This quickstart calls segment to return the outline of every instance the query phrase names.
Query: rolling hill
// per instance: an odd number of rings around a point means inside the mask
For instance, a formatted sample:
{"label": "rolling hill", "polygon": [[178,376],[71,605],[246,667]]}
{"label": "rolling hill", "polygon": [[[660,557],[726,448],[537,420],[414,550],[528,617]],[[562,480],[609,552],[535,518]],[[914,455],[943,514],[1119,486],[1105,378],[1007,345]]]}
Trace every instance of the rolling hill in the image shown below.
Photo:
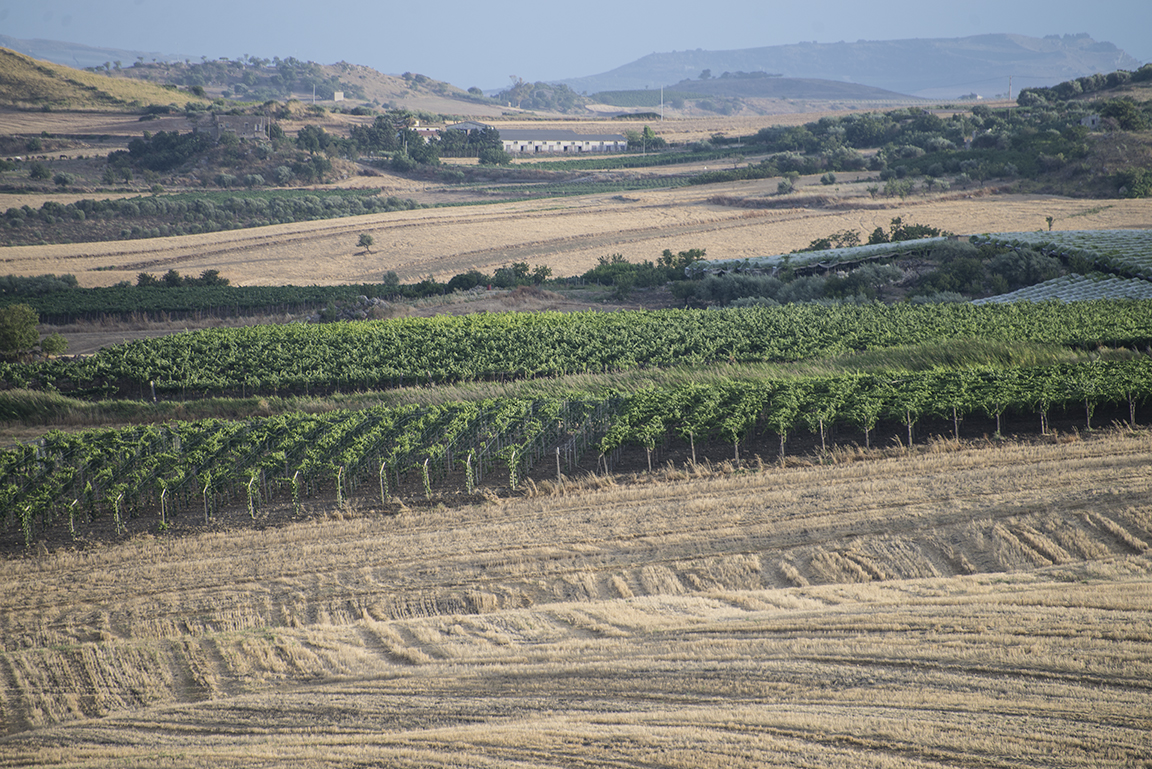
{"label": "rolling hill", "polygon": [[189,102],[204,102],[208,101],[187,92],[148,83],[110,77],[38,60],[6,48],[0,48],[0,105],[21,108],[57,108],[75,110],[99,109],[103,110],[134,109],[149,104],[176,104],[181,106]]}
{"label": "rolling hill", "polygon": [[725,72],[773,72],[793,78],[815,78],[863,84],[928,98],[945,98],[973,92],[990,95],[1008,90],[1008,77],[1013,75],[1013,87],[1046,86],[1083,75],[1139,67],[1140,62],[1111,43],[1095,41],[1086,34],[1039,38],[1010,34],[991,34],[960,38],[841,42],[829,44],[808,43],[724,51],[702,50],[654,53],[605,73],[559,81],[580,92],[640,89],[660,84],[671,85],[690,77],[695,87],[702,72],[709,69],[716,78]]}

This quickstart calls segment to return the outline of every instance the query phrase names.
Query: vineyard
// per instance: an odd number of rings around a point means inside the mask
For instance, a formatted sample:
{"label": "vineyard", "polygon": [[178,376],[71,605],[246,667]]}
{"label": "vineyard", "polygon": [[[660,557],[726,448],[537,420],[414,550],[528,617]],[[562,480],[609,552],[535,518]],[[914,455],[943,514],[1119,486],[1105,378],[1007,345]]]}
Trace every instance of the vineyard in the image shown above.
{"label": "vineyard", "polygon": [[1152,281],[1152,230],[1101,230],[1093,231],[1022,232],[988,234],[972,237],[974,243],[987,243],[1016,249],[1028,248],[1059,257],[1064,260],[1078,258],[1100,270]]}
{"label": "vineyard", "polygon": [[592,181],[581,179],[569,182],[558,182],[493,186],[481,187],[493,193],[516,199],[549,198],[599,194],[649,189],[664,189],[683,186],[689,183],[687,178],[678,178],[667,176],[653,178],[639,178],[598,181]]}
{"label": "vineyard", "polygon": [[816,251],[776,255],[737,260],[709,260],[697,263],[690,268],[696,276],[711,273],[751,271],[772,271],[787,267],[795,268],[816,265],[827,267],[844,266],[875,260],[896,258],[903,255],[926,251],[948,239],[944,237],[932,237],[891,243],[877,243]]}
{"label": "vineyard", "polygon": [[403,290],[399,286],[379,283],[329,286],[241,286],[219,285],[148,286],[124,285],[89,288],[71,288],[34,295],[0,294],[0,305],[25,304],[35,310],[43,323],[67,323],[82,319],[96,320],[108,316],[148,315],[153,317],[222,316],[281,312],[295,312],[332,303],[353,301],[358,296],[390,298]]}
{"label": "vineyard", "polygon": [[697,442],[723,441],[732,445],[734,461],[740,462],[740,445],[758,431],[775,435],[783,458],[789,435],[804,430],[820,437],[821,451],[828,451],[828,437],[836,425],[862,431],[866,448],[880,419],[904,425],[911,446],[917,421],[930,417],[952,420],[957,436],[961,419],[978,414],[999,420],[1005,413],[1036,414],[1044,432],[1050,410],[1083,409],[1085,428],[1099,406],[1126,406],[1134,425],[1137,405],[1152,396],[1152,359],[1143,356],[1130,359],[1007,369],[988,366],[776,379],[741,379],[582,397],[488,400],[428,406],[380,407],[319,415],[291,414],[244,421],[213,420],[73,433],[52,432],[38,442],[0,453],[0,501],[6,532],[21,530],[25,544],[65,523],[74,538],[94,522],[111,521],[117,534],[124,532],[126,518],[150,517],[164,530],[174,515],[202,515],[206,524],[221,506],[246,505],[252,518],[270,501],[291,502],[298,512],[303,497],[335,497],[337,504],[354,495],[386,509],[405,478],[419,477],[426,498],[447,485],[470,495],[491,473],[515,492],[522,478],[541,462],[560,476],[577,468],[588,451],[599,453],[594,469],[609,470],[625,445],[645,448],[650,470],[652,451],[672,438],[688,442],[695,462]]}
{"label": "vineyard", "polygon": [[433,485],[451,476],[469,493],[498,467],[514,490],[518,479],[549,448],[554,454],[558,470],[571,470],[588,447],[596,444],[607,430],[609,417],[619,410],[619,398],[611,397],[597,401],[503,399],[425,407],[376,408],[319,415],[293,414],[246,421],[204,420],[155,426],[74,433],[51,432],[40,442],[0,453],[0,507],[5,511],[4,530],[18,523],[29,543],[37,527],[43,530],[65,516],[73,536],[81,520],[110,519],[120,534],[126,517],[154,513],[163,529],[176,512],[202,511],[206,523],[219,506],[245,500],[254,518],[261,505],[274,499],[291,499],[298,511],[301,498],[335,493],[337,502],[368,487],[383,506],[405,476],[418,473],[428,496]]}
{"label": "vineyard", "polygon": [[1152,282],[1134,278],[1122,278],[1112,275],[1101,275],[1085,276],[1077,274],[1070,274],[1011,292],[983,299],[974,300],[973,304],[1000,303],[1009,303],[1025,301],[1038,302],[1054,300],[1064,302],[1083,301],[1105,299],[1121,299],[1144,300],[1152,299]]}
{"label": "vineyard", "polygon": [[1101,346],[1142,348],[1152,343],[1152,303],[1099,301],[1068,305],[897,305],[831,306],[809,305],[747,309],[475,315],[401,319],[350,324],[264,326],[200,330],[113,346],[82,360],[59,359],[31,364],[0,364],[1,387],[56,391],[86,397],[147,397],[186,398],[218,395],[307,394],[386,389],[410,385],[542,377],[654,367],[703,365],[715,362],[795,361],[856,351],[963,338],[1039,342],[1086,349]]}

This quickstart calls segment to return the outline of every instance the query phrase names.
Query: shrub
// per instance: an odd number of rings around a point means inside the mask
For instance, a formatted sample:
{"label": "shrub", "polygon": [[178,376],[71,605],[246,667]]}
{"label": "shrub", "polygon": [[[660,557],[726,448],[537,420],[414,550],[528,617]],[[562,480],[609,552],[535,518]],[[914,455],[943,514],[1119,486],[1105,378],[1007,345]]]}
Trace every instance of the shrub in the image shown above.
{"label": "shrub", "polygon": [[508,165],[512,163],[512,158],[510,154],[501,148],[491,147],[480,149],[478,155],[480,165]]}

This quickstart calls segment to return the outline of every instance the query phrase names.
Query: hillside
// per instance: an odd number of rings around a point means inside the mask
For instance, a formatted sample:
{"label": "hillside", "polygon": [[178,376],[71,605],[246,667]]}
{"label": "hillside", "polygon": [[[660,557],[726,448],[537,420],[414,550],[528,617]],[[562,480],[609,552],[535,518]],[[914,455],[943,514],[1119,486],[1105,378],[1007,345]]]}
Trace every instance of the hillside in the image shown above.
{"label": "hillside", "polygon": [[142,59],[153,61],[180,61],[194,57],[184,54],[168,54],[152,51],[141,51],[83,45],[78,43],[40,39],[20,39],[0,34],[0,47],[16,51],[33,58],[73,67],[77,69],[98,66],[104,62],[120,61],[126,63]]}
{"label": "hillside", "polygon": [[1048,85],[1092,73],[1140,67],[1138,61],[1109,42],[1098,42],[1086,35],[1070,35],[1039,38],[1009,34],[991,34],[961,38],[842,42],[831,44],[808,43],[724,51],[703,50],[654,53],[605,73],[559,81],[579,92],[642,89],[654,83],[675,84],[686,78],[696,80],[705,69],[718,77],[724,72],[765,71],[800,78],[817,78],[863,84],[928,98],[947,98],[973,92],[989,95],[1007,91],[1009,75],[1013,76],[1013,88]]}
{"label": "hillside", "polygon": [[148,104],[171,104],[183,105],[189,102],[206,103],[206,100],[189,93],[153,84],[113,78],[35,59],[8,49],[0,48],[0,105],[21,108],[88,110],[94,109],[109,110],[138,108]]}
{"label": "hillside", "polygon": [[[135,62],[130,66],[116,69],[104,64],[105,73],[112,78],[202,89],[206,96],[245,102],[281,101],[294,98],[306,102],[314,101],[329,106],[384,108],[403,108],[437,113],[494,116],[501,114],[501,109],[482,96],[418,73],[408,72],[398,75],[385,74],[369,67],[343,61],[328,65],[294,59],[247,57],[232,59],[168,62]],[[341,102],[334,101],[337,92],[344,94]]]}

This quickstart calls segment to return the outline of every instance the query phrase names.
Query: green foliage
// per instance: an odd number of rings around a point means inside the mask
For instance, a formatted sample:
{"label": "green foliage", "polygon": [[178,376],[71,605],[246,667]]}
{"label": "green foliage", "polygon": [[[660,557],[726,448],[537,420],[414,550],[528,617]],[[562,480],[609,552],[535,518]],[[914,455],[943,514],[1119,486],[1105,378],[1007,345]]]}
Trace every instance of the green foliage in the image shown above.
{"label": "green foliage", "polygon": [[143,137],[134,139],[129,143],[127,152],[122,150],[113,152],[108,155],[107,162],[113,166],[131,165],[136,167],[158,172],[171,171],[206,153],[212,146],[212,139],[206,133],[193,133],[181,134],[175,131],[171,132],[160,131],[153,135],[145,132]]}
{"label": "green foliage", "polygon": [[888,232],[878,227],[869,237],[868,244],[891,243],[916,240],[934,237],[946,236],[952,234],[946,231],[926,225],[910,224],[904,224],[901,217],[896,217],[891,220]]}
{"label": "green foliage", "polygon": [[510,165],[512,162],[512,156],[502,148],[487,147],[478,151],[478,157],[480,165]]}
{"label": "green foliage", "polygon": [[0,308],[0,357],[15,358],[25,355],[36,347],[39,342],[39,335],[37,329],[39,317],[35,310],[27,304],[13,304]]}
{"label": "green foliage", "polygon": [[1114,183],[1120,195],[1129,198],[1141,198],[1152,197],[1152,169],[1142,168],[1123,169],[1114,175]]}
{"label": "green foliage", "polygon": [[67,351],[68,347],[67,340],[60,334],[54,332],[41,341],[40,346],[43,353],[47,355],[62,355]]}
{"label": "green foliage", "polygon": [[[481,129],[463,130],[450,128],[440,132],[437,147],[440,157],[481,157],[481,163],[485,162],[486,151],[489,158],[500,157],[491,151],[503,151],[503,144],[500,138],[499,131],[490,126]],[[490,159],[489,164],[503,164],[493,163]]]}
{"label": "green foliage", "polygon": [[37,162],[30,165],[29,178],[34,180],[41,181],[51,178],[51,171],[42,163]]}
{"label": "green foliage", "polygon": [[148,287],[161,286],[169,288],[186,287],[213,287],[228,286],[231,282],[226,278],[221,277],[219,271],[215,269],[209,269],[202,272],[199,278],[187,276],[182,276],[175,269],[171,269],[158,280],[153,274],[142,272],[138,274],[136,287]]}
{"label": "green foliage", "polygon": [[657,136],[650,126],[645,125],[642,130],[638,131],[632,130],[625,131],[625,136],[627,140],[629,150],[634,151],[649,152],[647,151],[659,152],[667,148],[666,140],[661,137]]}
{"label": "green foliage", "polygon": [[675,254],[666,249],[656,263],[649,261],[637,263],[629,262],[621,253],[599,258],[597,266],[583,275],[582,280],[603,285],[618,287],[619,298],[625,298],[633,288],[661,286],[671,281],[681,281],[686,279],[686,268],[704,259],[706,252],[702,249],[692,249]]}
{"label": "green foliage", "polygon": [[492,99],[497,102],[511,104],[522,109],[556,112],[569,112],[581,110],[591,101],[586,97],[579,95],[566,85],[541,82],[530,83],[514,77],[511,87],[496,94]]}
{"label": "green foliage", "polygon": [[[411,209],[419,207],[414,201],[376,195],[377,190],[266,190],[251,189],[240,191],[196,192],[109,200],[84,199],[68,204],[48,201],[39,209],[9,209],[3,217],[10,222],[18,218],[25,226],[18,230],[6,229],[3,233],[7,244],[34,243],[46,240],[92,241],[200,233],[297,221],[316,220]],[[318,168],[331,168],[330,162],[324,155],[317,155],[301,165],[301,172],[312,177]],[[226,173],[219,181],[232,187],[240,182],[235,176]]]}
{"label": "green foliage", "polygon": [[854,230],[845,230],[845,231],[834,233],[829,236],[812,240],[807,247],[798,250],[794,253],[799,253],[826,250],[836,248],[843,248],[855,246],[861,244],[859,233]]}
{"label": "green foliage", "polygon": [[77,288],[79,284],[75,276],[71,274],[58,275],[46,274],[38,276],[18,276],[12,275],[0,276],[0,298],[37,296],[54,292]]}
{"label": "green foliage", "polygon": [[365,233],[360,234],[357,246],[365,249],[365,251],[370,253],[371,246],[375,243],[374,238],[372,235]]}

